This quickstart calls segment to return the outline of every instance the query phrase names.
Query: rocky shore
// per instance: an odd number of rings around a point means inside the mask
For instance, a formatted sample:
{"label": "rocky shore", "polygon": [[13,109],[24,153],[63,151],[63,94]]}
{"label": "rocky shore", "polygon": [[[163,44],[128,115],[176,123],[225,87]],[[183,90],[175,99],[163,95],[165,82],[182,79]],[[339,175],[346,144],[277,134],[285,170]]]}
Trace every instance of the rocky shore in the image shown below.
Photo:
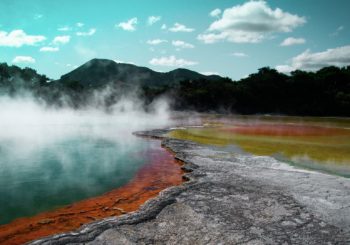
{"label": "rocky shore", "polygon": [[112,217],[83,226],[77,231],[57,235],[32,242],[31,244],[350,244],[350,179],[295,168],[269,157],[260,157],[234,154],[229,149],[206,146],[187,141],[164,138],[161,137],[166,131],[156,130],[148,132],[137,132],[141,136],[149,136],[163,139],[161,144],[174,152],[176,158],[184,162],[183,168],[187,173],[183,176],[187,181],[182,185],[169,188],[161,192],[159,196],[147,202],[138,211],[118,217]]}

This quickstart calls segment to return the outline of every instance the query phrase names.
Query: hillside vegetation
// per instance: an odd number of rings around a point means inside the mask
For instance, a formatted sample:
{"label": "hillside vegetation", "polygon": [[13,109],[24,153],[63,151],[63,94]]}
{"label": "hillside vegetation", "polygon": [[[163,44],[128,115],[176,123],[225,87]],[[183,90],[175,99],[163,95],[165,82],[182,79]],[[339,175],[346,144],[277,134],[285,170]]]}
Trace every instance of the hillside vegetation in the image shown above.
{"label": "hillside vegetation", "polygon": [[246,78],[236,81],[218,76],[208,76],[186,69],[178,69],[165,73],[157,72],[145,67],[139,67],[134,65],[118,63],[109,60],[93,59],[55,81],[51,81],[44,75],[40,75],[34,70],[30,68],[22,69],[16,66],[10,66],[4,63],[0,65],[0,93],[12,96],[21,96],[25,91],[29,91],[38,99],[43,101],[52,106],[60,106],[83,107],[90,104],[91,97],[96,96],[96,91],[105,91],[100,99],[103,105],[108,107],[124,95],[132,91],[134,95],[142,98],[146,107],[153,101],[161,96],[169,98],[173,109],[180,110],[193,110],[203,112],[216,112],[250,114],[276,114],[322,116],[350,116],[350,66],[342,68],[334,67],[325,67],[316,72],[310,72],[297,70],[288,75],[280,73],[274,69],[267,67],[259,69],[257,73],[251,74]]}

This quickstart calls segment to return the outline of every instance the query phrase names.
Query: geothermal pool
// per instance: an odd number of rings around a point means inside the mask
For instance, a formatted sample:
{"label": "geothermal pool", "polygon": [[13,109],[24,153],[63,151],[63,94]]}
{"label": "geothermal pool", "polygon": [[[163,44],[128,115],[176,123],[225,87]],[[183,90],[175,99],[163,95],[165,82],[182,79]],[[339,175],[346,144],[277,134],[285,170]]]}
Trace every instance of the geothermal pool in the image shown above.
{"label": "geothermal pool", "polygon": [[147,161],[144,157],[153,145],[143,139],[135,139],[131,145],[125,146],[121,142],[81,136],[76,138],[70,138],[37,148],[28,152],[19,152],[6,149],[14,147],[9,142],[0,142],[0,149],[1,154],[0,163],[0,224],[5,224],[19,217],[29,216],[78,201],[90,197],[99,195],[112,189],[126,184]]}
{"label": "geothermal pool", "polygon": [[40,212],[66,205],[89,197],[98,195],[127,183],[136,173],[141,166],[147,162],[144,158],[146,154],[152,147],[148,142],[132,135],[133,131],[154,127],[161,127],[169,123],[167,114],[163,111],[147,114],[128,101],[121,101],[113,111],[105,112],[101,109],[90,109],[80,110],[47,108],[31,99],[20,99],[0,98],[0,159],[0,224],[5,224],[19,217],[30,216]]}
{"label": "geothermal pool", "polygon": [[48,108],[30,99],[0,98],[0,189],[0,244],[20,244],[44,236],[76,229],[83,224],[107,217],[118,215],[138,209],[142,204],[165,188],[182,183],[182,172],[180,164],[175,161],[173,155],[161,146],[160,141],[136,137],[132,133],[139,130],[165,127],[171,123],[167,111],[160,105],[152,112],[146,113],[133,101],[121,101],[107,112],[103,108],[76,110],[65,108],[58,109]]}
{"label": "geothermal pool", "polygon": [[83,111],[46,109],[31,101],[0,100],[0,119],[0,244],[20,244],[41,237],[75,229],[86,223],[136,210],[147,200],[155,196],[162,190],[170,186],[182,183],[182,171],[179,163],[175,161],[171,153],[161,147],[159,140],[144,139],[132,135],[134,131],[175,126],[181,126],[170,132],[169,137],[190,140],[215,147],[228,147],[233,154],[247,154],[272,157],[298,167],[350,177],[350,120],[339,118],[319,118],[264,116],[231,116],[196,114],[170,114],[165,110],[156,111],[150,114],[134,107],[132,103],[124,103],[111,112],[88,109]]}
{"label": "geothermal pool", "polygon": [[338,175],[346,177],[350,177],[350,119],[342,118],[293,117],[273,116],[230,116],[208,115],[202,117],[205,126],[175,130],[168,135],[175,138],[191,140],[199,143],[212,145],[219,147],[230,147],[233,153],[240,154],[249,154],[261,156],[270,156],[287,163],[298,167],[320,171]]}

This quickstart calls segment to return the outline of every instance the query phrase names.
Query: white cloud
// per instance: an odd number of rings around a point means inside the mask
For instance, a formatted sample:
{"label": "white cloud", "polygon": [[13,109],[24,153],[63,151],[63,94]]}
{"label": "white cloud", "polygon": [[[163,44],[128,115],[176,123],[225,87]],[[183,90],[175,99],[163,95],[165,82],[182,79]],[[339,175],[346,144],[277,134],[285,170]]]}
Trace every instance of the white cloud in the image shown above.
{"label": "white cloud", "polygon": [[168,57],[153,58],[148,62],[152,65],[159,66],[175,66],[177,67],[190,66],[198,64],[198,62],[186,60],[181,58],[179,59],[174,56],[170,56]]}
{"label": "white cloud", "polygon": [[187,43],[183,41],[179,40],[174,40],[176,41],[172,41],[172,45],[178,48],[194,48],[194,45],[193,45],[189,43]]}
{"label": "white cloud", "polygon": [[87,32],[77,32],[76,35],[79,36],[91,36],[95,34],[96,30],[96,28],[92,28]]}
{"label": "white cloud", "polygon": [[339,47],[332,49],[328,49],[322,52],[311,53],[310,50],[306,50],[306,51],[293,58],[292,59],[290,65],[280,65],[276,66],[276,69],[281,72],[289,72],[298,69],[304,70],[315,71],[327,66],[336,66],[341,67],[350,65],[350,45],[346,46]]}
{"label": "white cloud", "polygon": [[289,37],[285,39],[280,45],[281,46],[289,46],[294,45],[303,44],[307,41],[303,38],[299,38]]}
{"label": "white cloud", "polygon": [[344,30],[344,26],[340,26],[336,29],[337,30],[329,35],[332,36],[338,36],[340,33],[341,32]]}
{"label": "white cloud", "polygon": [[64,26],[57,29],[59,31],[68,31],[72,30],[72,28],[68,26]]}
{"label": "white cloud", "polygon": [[214,72],[208,71],[206,72],[199,72],[202,74],[207,76],[214,75],[219,75],[219,73],[218,72]]}
{"label": "white cloud", "polygon": [[135,63],[133,62],[128,61],[118,60],[114,59],[113,61],[117,63],[130,64],[135,65]]}
{"label": "white cloud", "polygon": [[197,37],[198,40],[202,41],[207,44],[209,44],[217,42],[217,41],[225,39],[227,37],[226,33],[223,32],[218,34],[212,33],[199,34]]}
{"label": "white cloud", "polygon": [[74,68],[74,69],[78,67],[77,65],[73,65],[68,63],[69,64],[64,65],[67,67],[71,67]]}
{"label": "white cloud", "polygon": [[79,27],[79,28],[84,26],[84,23],[79,22],[75,24],[77,25],[75,26]]}
{"label": "white cloud", "polygon": [[4,31],[0,31],[0,46],[15,47],[20,47],[24,45],[34,45],[43,41],[46,40],[46,37],[41,35],[28,35],[22,30],[14,30],[9,33]]}
{"label": "white cloud", "polygon": [[198,39],[206,43],[213,43],[222,40],[238,43],[257,43],[269,37],[272,33],[285,32],[290,32],[295,28],[302,25],[306,22],[305,18],[285,12],[279,8],[271,9],[265,1],[251,1],[224,10],[222,17],[211,24],[206,32],[198,36]]}
{"label": "white cloud", "polygon": [[53,41],[53,44],[57,45],[61,44],[65,44],[69,42],[71,37],[68,35],[65,35],[61,36],[56,36]]}
{"label": "white cloud", "polygon": [[120,28],[126,31],[134,31],[136,30],[136,26],[138,22],[138,20],[135,16],[134,18],[132,18],[126,22],[122,22],[118,24],[116,24],[116,27]]}
{"label": "white cloud", "polygon": [[12,63],[35,63],[35,59],[33,57],[27,56],[17,56],[13,59]]}
{"label": "white cloud", "polygon": [[164,23],[161,27],[162,31],[163,30],[167,29],[167,25],[165,24]]}
{"label": "white cloud", "polygon": [[275,68],[276,70],[282,73],[289,73],[294,70],[295,70],[294,68],[288,65],[277,65]]}
{"label": "white cloud", "polygon": [[42,14],[35,14],[34,17],[35,20],[38,20],[44,17],[43,16]]}
{"label": "white cloud", "polygon": [[232,56],[239,57],[248,57],[248,55],[242,52],[235,52],[231,54]]}
{"label": "white cloud", "polygon": [[148,40],[147,43],[147,44],[152,45],[159,45],[159,44],[167,42],[167,40],[161,39],[156,39],[152,40]]}
{"label": "white cloud", "polygon": [[344,30],[344,26],[339,26],[337,29],[337,31],[341,31]]}
{"label": "white cloud", "polygon": [[161,20],[161,16],[149,16],[148,19],[147,24],[151,26],[152,25]]}
{"label": "white cloud", "polygon": [[196,29],[186,27],[185,25],[179,23],[175,23],[172,28],[171,26],[169,29],[169,31],[174,32],[192,32]]}
{"label": "white cloud", "polygon": [[222,12],[221,9],[217,8],[213,10],[212,10],[209,15],[212,17],[218,17],[221,13]]}
{"label": "white cloud", "polygon": [[45,46],[47,47],[42,47],[40,48],[40,52],[55,52],[59,51],[59,48],[57,47],[51,47]]}

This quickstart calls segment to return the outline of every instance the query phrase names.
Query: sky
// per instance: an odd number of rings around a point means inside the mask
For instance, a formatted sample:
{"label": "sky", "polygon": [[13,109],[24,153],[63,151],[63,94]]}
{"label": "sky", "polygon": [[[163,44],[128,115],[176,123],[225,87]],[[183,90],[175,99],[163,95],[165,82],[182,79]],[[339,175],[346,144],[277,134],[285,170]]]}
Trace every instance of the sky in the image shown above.
{"label": "sky", "polygon": [[251,1],[241,0],[111,0],[64,0],[58,1],[36,0],[0,0],[0,61],[24,67],[28,66],[49,77],[55,79],[94,58],[104,58],[140,66],[145,66],[157,71],[166,72],[180,67],[190,69],[205,74],[217,74],[237,80],[257,71],[261,67],[269,66],[285,73],[298,69],[313,71],[328,65],[345,66],[350,64],[350,1],[346,0],[282,0]]}

